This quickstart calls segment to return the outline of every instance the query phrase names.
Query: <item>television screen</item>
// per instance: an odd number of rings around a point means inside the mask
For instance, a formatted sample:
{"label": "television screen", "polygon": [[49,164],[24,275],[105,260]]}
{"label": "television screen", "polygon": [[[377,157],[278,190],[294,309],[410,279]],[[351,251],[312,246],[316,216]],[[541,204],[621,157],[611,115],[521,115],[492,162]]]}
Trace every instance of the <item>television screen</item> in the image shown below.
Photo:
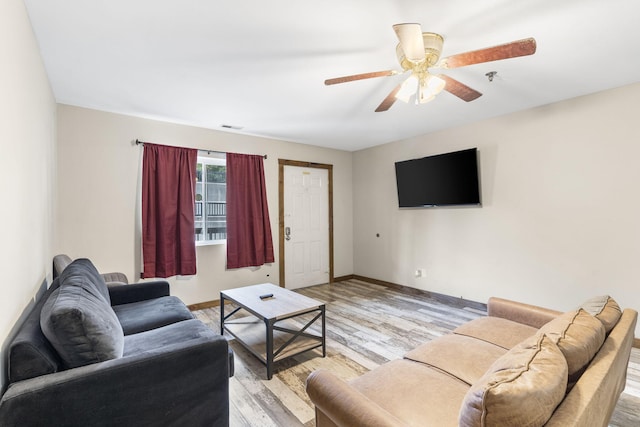
{"label": "television screen", "polygon": [[399,208],[463,205],[480,205],[480,195],[477,160],[477,148],[465,150],[399,162],[395,163]]}

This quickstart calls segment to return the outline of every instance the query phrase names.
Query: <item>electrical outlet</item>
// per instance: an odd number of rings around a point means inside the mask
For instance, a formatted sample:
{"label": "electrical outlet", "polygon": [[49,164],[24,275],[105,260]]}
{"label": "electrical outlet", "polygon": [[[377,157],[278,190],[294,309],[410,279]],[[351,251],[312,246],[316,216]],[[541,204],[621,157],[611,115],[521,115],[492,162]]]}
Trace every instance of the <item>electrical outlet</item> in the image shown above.
{"label": "electrical outlet", "polygon": [[422,272],[421,269],[416,269],[414,274],[416,278],[418,278],[422,276]]}

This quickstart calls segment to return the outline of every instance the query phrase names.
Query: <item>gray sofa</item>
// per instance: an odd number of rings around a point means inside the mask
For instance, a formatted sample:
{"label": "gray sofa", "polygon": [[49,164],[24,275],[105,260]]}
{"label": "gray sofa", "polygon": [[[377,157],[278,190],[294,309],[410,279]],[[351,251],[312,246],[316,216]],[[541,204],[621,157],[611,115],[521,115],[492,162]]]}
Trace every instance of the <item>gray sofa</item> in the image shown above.
{"label": "gray sofa", "polygon": [[229,378],[233,373],[233,355],[225,339],[194,317],[180,299],[169,295],[169,284],[165,281],[109,286],[88,259],[77,259],[65,267],[35,306],[8,345],[7,389],[0,402],[0,426],[40,426],[45,425],[68,426],[229,426]]}
{"label": "gray sofa", "polygon": [[[67,266],[73,262],[72,258],[66,254],[59,254],[53,257],[53,270],[52,268],[53,275],[53,279],[57,278]],[[118,272],[112,272],[108,273],[101,273],[100,275],[104,280],[107,284],[107,286],[127,284],[129,283],[127,276],[124,273]]]}

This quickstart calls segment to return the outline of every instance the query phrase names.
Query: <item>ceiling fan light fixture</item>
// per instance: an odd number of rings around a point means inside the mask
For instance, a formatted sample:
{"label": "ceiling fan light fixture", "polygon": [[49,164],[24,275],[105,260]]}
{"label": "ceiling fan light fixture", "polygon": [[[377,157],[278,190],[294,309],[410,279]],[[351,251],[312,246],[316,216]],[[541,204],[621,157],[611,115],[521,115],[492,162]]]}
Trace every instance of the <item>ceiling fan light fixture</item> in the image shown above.
{"label": "ceiling fan light fixture", "polygon": [[416,94],[418,87],[418,79],[415,75],[411,75],[402,83],[400,88],[396,95],[396,99],[398,99],[406,103],[408,103],[412,95]]}
{"label": "ceiling fan light fixture", "polygon": [[420,78],[420,82],[418,90],[417,101],[418,103],[423,104],[428,102],[432,100],[445,88],[446,82],[442,79],[436,76],[435,76],[428,73]]}
{"label": "ceiling fan light fixture", "polygon": [[424,80],[424,85],[429,91],[435,95],[439,94],[445,87],[446,83],[443,79],[429,73]]}
{"label": "ceiling fan light fixture", "polygon": [[417,100],[419,104],[424,104],[429,102],[435,99],[435,95],[427,91],[421,90],[419,92],[418,98]]}

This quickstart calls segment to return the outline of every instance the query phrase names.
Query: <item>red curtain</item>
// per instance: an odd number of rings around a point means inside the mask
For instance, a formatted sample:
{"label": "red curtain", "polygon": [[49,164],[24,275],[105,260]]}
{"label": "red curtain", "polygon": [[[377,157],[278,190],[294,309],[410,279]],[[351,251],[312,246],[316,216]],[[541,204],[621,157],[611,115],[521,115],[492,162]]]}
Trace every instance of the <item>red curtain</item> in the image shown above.
{"label": "red curtain", "polygon": [[143,278],[158,277],[164,278],[177,275],[192,275],[196,273],[195,232],[194,226],[195,208],[195,190],[197,153],[197,149],[174,147],[145,143],[143,156],[142,197],[142,222]]}
{"label": "red curtain", "polygon": [[227,189],[227,269],[256,266],[274,262],[274,254],[267,202],[263,160],[263,156],[226,153]]}

